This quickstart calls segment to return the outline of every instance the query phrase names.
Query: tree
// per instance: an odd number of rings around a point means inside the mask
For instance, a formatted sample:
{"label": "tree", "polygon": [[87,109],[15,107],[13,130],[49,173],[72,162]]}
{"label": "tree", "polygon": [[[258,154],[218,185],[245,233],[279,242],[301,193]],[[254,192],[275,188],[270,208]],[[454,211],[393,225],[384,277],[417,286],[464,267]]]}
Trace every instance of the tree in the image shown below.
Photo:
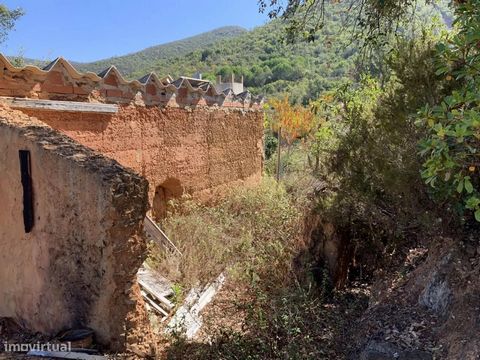
{"label": "tree", "polygon": [[[355,25],[358,37],[368,43],[376,43],[383,42],[386,35],[401,30],[398,25],[400,21],[404,19],[410,14],[415,11],[417,0],[383,0],[379,1],[365,0],[352,0],[350,3],[350,19]],[[306,41],[314,41],[319,30],[324,26],[325,14],[328,9],[328,4],[341,1],[319,0],[287,0],[285,5],[283,0],[258,0],[260,12],[268,12],[269,18],[276,18],[281,17],[287,20],[289,24],[287,34],[290,41],[301,35]]]}
{"label": "tree", "polygon": [[273,129],[276,130],[281,129],[282,135],[288,144],[292,144],[294,140],[303,136],[304,136],[310,132],[314,125],[314,115],[310,110],[299,105],[292,105],[291,106],[288,95],[280,99],[274,99],[270,100],[270,105],[274,111],[273,116],[273,120],[271,123]]}
{"label": "tree", "polygon": [[480,82],[480,13],[478,0],[466,0],[457,6],[455,23],[457,27],[449,38],[444,42],[437,44],[437,75],[444,77],[450,85],[451,91],[441,102],[433,105],[428,105],[420,112],[418,124],[424,127],[427,131],[427,135],[421,143],[422,149],[421,153],[425,159],[423,167],[422,176],[427,184],[431,186],[433,193],[442,198],[449,198],[460,212],[472,213],[476,220],[480,223],[480,98],[479,94]]}
{"label": "tree", "polygon": [[270,105],[273,112],[271,122],[270,124],[273,130],[277,132],[278,138],[277,177],[278,181],[280,177],[281,149],[281,143],[282,137],[285,139],[289,147],[289,149],[294,140],[307,134],[313,129],[314,125],[315,116],[310,110],[299,105],[291,106],[288,96],[286,96],[280,99],[274,99],[270,100]]}
{"label": "tree", "polygon": [[14,9],[10,9],[4,5],[0,3],[0,43],[3,43],[5,41],[8,34],[14,27],[16,22],[20,17],[24,15],[24,10],[20,8]]}

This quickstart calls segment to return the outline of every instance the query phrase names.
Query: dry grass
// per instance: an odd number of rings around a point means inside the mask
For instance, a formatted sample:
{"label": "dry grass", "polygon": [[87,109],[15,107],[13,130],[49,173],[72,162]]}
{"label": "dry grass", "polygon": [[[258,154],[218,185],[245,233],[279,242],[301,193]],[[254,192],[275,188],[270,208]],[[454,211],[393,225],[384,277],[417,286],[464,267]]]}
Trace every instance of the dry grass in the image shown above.
{"label": "dry grass", "polygon": [[302,223],[302,217],[295,204],[286,192],[284,187],[270,178],[265,178],[259,186],[252,188],[241,188],[233,190],[222,200],[214,206],[207,207],[187,197],[171,204],[171,211],[162,226],[168,235],[180,250],[183,256],[152,247],[151,252],[150,263],[169,279],[186,287],[209,281],[226,269],[238,279],[253,281],[269,278],[270,285],[281,286],[291,269],[292,256],[298,250]]}
{"label": "dry grass", "polygon": [[[194,341],[187,341],[179,336],[169,339],[162,355],[168,359],[337,359],[336,340],[347,320],[344,313],[355,313],[364,307],[364,298],[345,301],[341,297],[330,304],[325,303],[322,293],[310,280],[301,276],[299,282],[293,265],[305,246],[303,237],[304,217],[308,210],[305,201],[305,193],[300,191],[287,193],[284,183],[278,184],[267,176],[260,185],[254,188],[243,188],[234,190],[214,206],[204,206],[189,198],[184,198],[172,205],[172,210],[162,226],[183,254],[180,258],[176,253],[165,253],[153,247],[149,261],[165,276],[187,290],[194,285],[207,282],[227,268],[230,274],[227,286],[222,290],[203,315],[206,323],[199,338]],[[310,180],[297,179],[297,186],[310,187]]]}

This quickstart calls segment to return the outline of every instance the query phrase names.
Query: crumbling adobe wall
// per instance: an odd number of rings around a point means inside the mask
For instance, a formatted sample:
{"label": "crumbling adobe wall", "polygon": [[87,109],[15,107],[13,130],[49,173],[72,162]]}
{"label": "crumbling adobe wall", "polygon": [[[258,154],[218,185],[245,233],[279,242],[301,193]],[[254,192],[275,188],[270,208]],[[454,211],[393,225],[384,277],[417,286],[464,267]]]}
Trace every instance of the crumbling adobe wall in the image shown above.
{"label": "crumbling adobe wall", "polygon": [[154,202],[155,190],[166,182],[176,183],[187,192],[206,197],[213,192],[236,183],[255,183],[260,180],[263,163],[263,112],[256,110],[210,107],[181,108],[177,107],[146,107],[131,105],[123,105],[117,114],[100,114],[65,112],[38,110],[22,110],[36,116],[54,128],[59,130],[81,143],[117,160],[123,165],[131,168],[148,179],[150,186],[149,194],[150,202]]}
{"label": "crumbling adobe wall", "polygon": [[[147,210],[147,181],[114,161],[92,151],[38,121],[21,113],[1,107],[0,112],[0,224],[0,317],[12,317],[31,330],[53,335],[64,328],[89,327],[95,330],[98,341],[114,350],[124,349],[128,331],[127,315],[135,310],[136,304],[135,284],[136,272],[146,256],[146,246],[142,232],[143,219]],[[34,224],[31,233],[25,233],[23,218],[23,194],[19,163],[19,150],[30,150],[34,203]]]}

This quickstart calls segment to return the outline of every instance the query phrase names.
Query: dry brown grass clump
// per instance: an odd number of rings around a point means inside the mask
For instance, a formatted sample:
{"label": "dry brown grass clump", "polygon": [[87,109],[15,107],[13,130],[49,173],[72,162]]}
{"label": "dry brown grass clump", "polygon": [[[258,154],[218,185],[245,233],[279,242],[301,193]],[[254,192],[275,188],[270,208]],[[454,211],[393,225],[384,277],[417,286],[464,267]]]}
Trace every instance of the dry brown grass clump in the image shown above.
{"label": "dry brown grass clump", "polygon": [[281,184],[277,184],[272,178],[265,178],[259,186],[251,188],[241,188],[233,190],[214,206],[207,207],[189,197],[185,197],[171,204],[171,211],[162,224],[164,230],[182,253],[166,252],[162,249],[152,248],[150,262],[167,278],[186,287],[211,280],[226,269],[238,279],[255,281],[261,278],[270,280],[263,285],[282,286],[291,270],[292,257],[298,251],[302,222],[302,218],[294,203]]}

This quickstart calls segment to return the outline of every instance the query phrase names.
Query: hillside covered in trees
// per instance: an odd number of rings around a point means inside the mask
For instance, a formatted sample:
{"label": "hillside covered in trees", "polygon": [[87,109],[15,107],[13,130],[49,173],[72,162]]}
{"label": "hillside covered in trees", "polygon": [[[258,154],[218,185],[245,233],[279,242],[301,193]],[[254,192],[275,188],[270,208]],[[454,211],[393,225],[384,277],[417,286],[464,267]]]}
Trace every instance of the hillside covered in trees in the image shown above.
{"label": "hillside covered in trees", "polygon": [[191,38],[150,48],[133,54],[85,64],[74,63],[79,69],[98,72],[113,64],[129,78],[138,78],[149,72],[154,71],[161,75],[190,76],[200,71],[205,79],[215,80],[217,75],[229,76],[232,72],[239,76],[243,75],[245,84],[252,92],[265,94],[270,96],[287,92],[291,93],[291,100],[297,102],[305,102],[318,96],[322,91],[332,88],[340,80],[353,75],[355,48],[349,46],[351,31],[344,27],[345,16],[342,9],[337,9],[326,18],[328,25],[316,41],[308,44],[302,43],[292,44],[285,42],[284,31],[285,25],[278,21],[274,21],[248,32],[237,27],[222,28]]}
{"label": "hillside covered in trees", "polygon": [[131,54],[113,57],[89,63],[80,63],[74,62],[75,66],[82,70],[88,70],[98,73],[113,64],[123,73],[127,75],[133,75],[142,73],[142,71],[152,71],[148,69],[157,68],[159,62],[184,56],[200,49],[207,48],[220,41],[234,38],[248,31],[244,28],[236,26],[228,26],[219,28],[187,38],[159,45],[153,46]]}
{"label": "hillside covered in trees", "polygon": [[[325,16],[323,30],[316,34],[314,41],[306,42],[302,41],[292,42],[287,41],[285,32],[286,24],[279,19],[249,31],[236,27],[226,27],[183,40],[150,48],[133,54],[85,64],[76,64],[80,69],[98,72],[113,64],[129,78],[138,78],[149,72],[154,71],[160,75],[189,76],[199,72],[207,79],[214,81],[217,75],[227,76],[233,73],[239,76],[243,75],[245,84],[252,92],[273,97],[287,93],[292,102],[307,104],[310,100],[315,99],[324,91],[332,89],[348,79],[353,79],[360,68],[366,65],[356,57],[357,49],[352,43],[353,33],[352,19],[348,17],[347,5],[332,6]],[[435,17],[446,22],[450,22],[449,11],[445,1],[435,7],[421,5],[416,15],[417,22],[431,19]]]}
{"label": "hillside covered in trees", "polygon": [[[379,71],[369,62],[356,57],[358,43],[353,42],[354,28],[346,4],[338,4],[325,13],[323,30],[317,33],[312,41],[287,41],[286,30],[287,24],[280,20],[275,20],[249,31],[237,26],[224,27],[188,38],[148,48],[134,53],[88,63],[72,62],[78,69],[97,73],[114,64],[127,78],[135,79],[153,71],[162,76],[169,75],[174,77],[191,76],[200,72],[204,78],[215,81],[217,75],[228,76],[234,73],[237,77],[244,76],[244,84],[253,93],[275,97],[288,94],[291,102],[305,104],[318,98],[321,93],[332,89],[349,79],[354,79],[356,74],[366,67],[371,71]],[[446,23],[451,23],[451,14],[445,1],[441,1],[435,7],[420,5],[414,20],[419,23],[436,18]],[[38,61],[26,59],[27,63],[42,65]]]}

